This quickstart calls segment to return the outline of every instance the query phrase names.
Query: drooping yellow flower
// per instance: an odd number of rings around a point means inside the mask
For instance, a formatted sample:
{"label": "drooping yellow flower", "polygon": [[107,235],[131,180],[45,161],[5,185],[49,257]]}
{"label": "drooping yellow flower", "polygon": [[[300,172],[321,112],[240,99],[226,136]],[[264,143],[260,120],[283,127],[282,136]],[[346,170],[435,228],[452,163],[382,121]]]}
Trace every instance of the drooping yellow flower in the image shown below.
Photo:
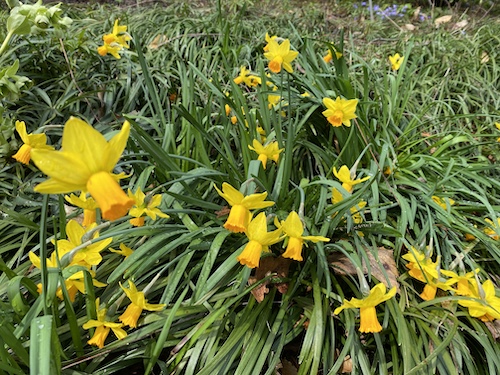
{"label": "drooping yellow flower", "polygon": [[[82,237],[89,231],[93,229],[96,225],[95,223],[84,229],[76,220],[70,220],[66,226],[66,231],[67,239],[53,241],[53,243],[57,242],[57,252],[53,251],[50,257],[46,260],[47,268],[57,268],[61,259],[72,250],[82,244]],[[104,240],[96,242],[88,246],[78,250],[70,262],[67,266],[74,265],[80,265],[90,268],[90,266],[99,264],[102,260],[100,253],[103,250],[112,242],[112,237]],[[29,252],[29,259],[36,268],[41,269],[41,261],[39,257],[32,252]],[[93,239],[98,238],[98,232],[93,233]]]}
{"label": "drooping yellow flower", "polygon": [[437,196],[431,196],[432,200],[441,207],[446,210],[447,208],[447,202],[449,206],[451,206],[455,204],[455,202],[453,199],[445,197],[446,198],[442,198]]}
{"label": "drooping yellow flower", "polygon": [[157,207],[161,204],[162,196],[161,194],[157,194],[152,197],[149,202],[145,203],[145,194],[142,192],[140,186],[135,193],[132,193],[130,189],[128,191],[128,196],[135,201],[134,206],[130,209],[129,214],[135,218],[130,220],[130,223],[135,226],[144,226],[144,215],[146,215],[152,219],[152,220],[156,220],[156,216],[163,218],[168,218],[170,216],[160,211]]}
{"label": "drooping yellow flower", "polygon": [[253,146],[248,145],[248,149],[255,151],[259,155],[258,158],[262,163],[264,169],[266,169],[267,160],[270,159],[277,163],[278,163],[280,153],[285,149],[278,149],[278,142],[274,141],[269,143],[266,145],[261,144],[257,139],[254,139],[252,144]]}
{"label": "drooping yellow flower", "polygon": [[334,314],[337,315],[343,310],[347,308],[360,308],[360,325],[359,332],[366,333],[372,332],[374,333],[379,332],[383,329],[377,318],[375,306],[392,298],[396,292],[396,287],[391,288],[386,294],[386,288],[383,283],[379,283],[372,288],[369,295],[362,299],[351,298],[349,302],[345,298],[342,305],[334,310]]}
{"label": "drooping yellow flower", "polygon": [[355,176],[355,171],[350,171],[346,165],[344,165],[337,171],[336,167],[333,167],[333,173],[336,178],[341,182],[344,189],[350,193],[353,191],[353,186],[368,180],[371,177],[369,176],[359,179],[355,179],[356,175]]}
{"label": "drooping yellow flower", "polygon": [[96,210],[99,206],[92,197],[87,197],[86,194],[82,192],[79,197],[74,194],[64,197],[66,201],[78,207],[83,209],[83,217],[82,226],[86,227],[96,222]]}
{"label": "drooping yellow flower", "polygon": [[103,35],[103,40],[104,44],[97,49],[99,55],[104,56],[110,54],[117,59],[122,58],[119,54],[120,51],[125,48],[128,50],[129,46],[128,42],[131,40],[131,36],[126,31],[128,26],[119,26],[119,21],[115,20],[113,28],[112,33]]}
{"label": "drooping yellow flower", "polygon": [[88,342],[89,345],[95,345],[99,348],[103,348],[105,340],[109,334],[110,330],[112,330],[116,337],[120,340],[126,337],[127,333],[121,328],[124,325],[121,323],[116,323],[107,321],[106,318],[107,308],[99,309],[100,301],[98,297],[96,300],[97,320],[90,320],[81,326],[84,329],[97,328],[95,331],[93,336]]}
{"label": "drooping yellow flower", "polygon": [[110,251],[121,255],[125,257],[126,258],[132,254],[133,252],[133,250],[129,247],[122,243],[119,246],[120,250],[115,250],[111,248],[109,248]]}
{"label": "drooping yellow flower", "polygon": [[349,127],[351,126],[351,120],[357,118],[355,114],[356,108],[358,101],[357,99],[348,100],[343,98],[337,97],[335,101],[330,98],[323,98],[323,103],[327,109],[321,113],[326,117],[328,122],[335,127],[339,127],[342,125]]}
{"label": "drooping yellow flower", "polygon": [[479,271],[479,267],[473,271],[467,273],[463,275],[459,275],[452,271],[442,269],[440,272],[444,275],[449,278],[448,281],[451,285],[456,284],[456,289],[453,291],[458,295],[469,296],[474,293],[473,288],[475,284],[475,276]]}
{"label": "drooping yellow flower", "polygon": [[500,232],[500,217],[496,219],[496,223],[491,220],[492,219],[486,218],[485,221],[489,226],[483,229],[483,232],[489,236],[491,238],[495,240],[499,240],[500,238],[499,234]]}
{"label": "drooping yellow flower", "polygon": [[458,304],[468,308],[469,315],[476,317],[485,322],[500,319],[500,298],[495,296],[495,288],[493,282],[490,280],[486,280],[482,285],[475,280],[471,280],[472,287],[472,293],[467,296],[473,298],[471,299],[458,300]]}
{"label": "drooping yellow flower", "polygon": [[250,210],[265,208],[274,205],[274,202],[265,200],[267,196],[267,192],[245,196],[233,187],[227,183],[222,183],[222,191],[215,186],[214,186],[219,195],[225,199],[231,207],[228,219],[224,225],[225,228],[232,232],[239,233],[245,232],[248,225],[251,219],[251,214]]}
{"label": "drooping yellow flower", "polygon": [[261,78],[255,75],[252,75],[250,70],[246,69],[246,67],[242,66],[241,68],[240,66],[240,71],[239,75],[235,78],[234,77],[234,82],[239,85],[239,84],[243,83],[249,87],[255,87],[260,84],[261,84]]}
{"label": "drooping yellow flower", "polygon": [[[329,49],[327,55],[324,56],[323,59],[325,62],[326,63],[330,63],[333,59],[332,51],[330,50]],[[335,50],[336,49],[332,47],[335,52],[336,58],[337,60],[341,58],[343,55],[343,54]]]}
{"label": "drooping yellow flower", "polygon": [[[67,239],[57,241],[57,249],[61,258],[75,248],[82,245],[82,238],[86,233],[94,228],[97,225],[94,223],[84,229],[76,220],[70,220],[66,226],[66,231]],[[109,246],[112,241],[112,237],[93,243],[77,251],[74,255],[70,264],[76,264],[88,267],[98,265],[102,260],[101,252]],[[94,232],[92,239],[95,239],[99,237],[99,232]]]}
{"label": "drooping yellow flower", "polygon": [[298,52],[290,50],[290,43],[289,39],[285,39],[280,45],[275,39],[271,39],[268,43],[268,51],[264,53],[264,56],[270,61],[268,66],[271,72],[275,73],[279,73],[283,67],[288,73],[293,73],[293,69],[290,63],[298,56]]}
{"label": "drooping yellow flower", "polygon": [[120,282],[120,286],[130,300],[131,302],[125,311],[118,319],[125,325],[133,328],[137,328],[137,322],[143,310],[154,311],[160,311],[167,305],[163,304],[153,304],[147,303],[144,292],[139,292],[133,282],[129,280],[129,288],[124,288]]}
{"label": "drooping yellow flower", "polygon": [[26,126],[24,121],[16,121],[15,128],[20,137],[24,144],[20,148],[17,153],[12,156],[17,161],[27,165],[31,159],[31,151],[34,149],[42,149],[53,150],[53,147],[46,144],[47,140],[45,134],[37,134],[27,133]]}
{"label": "drooping yellow flower", "polygon": [[426,284],[425,285],[420,297],[427,301],[434,299],[438,288],[444,290],[453,290],[452,286],[455,282],[451,280],[443,280],[441,277],[441,271],[439,270],[439,266],[437,262],[433,262],[431,258],[425,254],[412,247],[410,252],[409,252],[401,257],[409,262],[406,266],[409,270],[408,272],[410,276]]}
{"label": "drooping yellow flower", "polygon": [[116,43],[112,43],[114,44],[105,44],[97,48],[97,51],[100,56],[106,56],[108,53],[117,59],[121,59],[121,57],[119,53],[122,49],[123,48]]}
{"label": "drooping yellow flower", "polygon": [[89,192],[99,206],[105,219],[114,220],[124,216],[134,203],[123,191],[117,181],[124,177],[123,173],[116,175],[111,172],[118,161],[126,145],[130,130],[130,124],[125,122],[120,132],[108,142],[104,137],[90,125],[79,119],[72,117],[65,124],[62,139],[62,150],[58,151],[49,150],[33,149],[31,155],[34,162],[41,171],[48,175],[49,179],[35,187],[35,191],[47,194],[57,194],[78,191]]}
{"label": "drooping yellow flower", "polygon": [[262,252],[267,252],[269,246],[282,240],[280,228],[271,232],[267,232],[267,221],[265,212],[261,212],[248,224],[248,228],[245,232],[249,241],[242,252],[237,258],[240,263],[250,268],[254,268],[259,266],[260,257]]}
{"label": "drooping yellow flower", "polygon": [[389,62],[390,60],[392,70],[397,71],[400,67],[404,60],[404,56],[400,56],[399,53],[395,53],[397,54],[389,56]]}
{"label": "drooping yellow flower", "polygon": [[286,236],[287,246],[286,251],[281,255],[285,258],[289,258],[298,261],[303,261],[302,252],[304,241],[311,241],[315,243],[321,241],[326,242],[330,240],[330,239],[323,236],[303,236],[304,228],[299,216],[295,211],[289,213],[286,219],[280,223],[276,217],[275,224],[278,229],[281,229]]}

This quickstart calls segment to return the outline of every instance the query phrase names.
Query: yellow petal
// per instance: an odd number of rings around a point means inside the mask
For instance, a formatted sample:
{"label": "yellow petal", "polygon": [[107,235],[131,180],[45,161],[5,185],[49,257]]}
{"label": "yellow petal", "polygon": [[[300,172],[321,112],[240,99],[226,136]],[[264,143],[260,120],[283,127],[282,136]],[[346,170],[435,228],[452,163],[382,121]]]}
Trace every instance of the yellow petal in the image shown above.
{"label": "yellow petal", "polygon": [[81,157],[85,162],[90,172],[93,173],[103,170],[103,152],[107,146],[107,142],[103,135],[86,122],[75,117],[70,117],[70,119],[66,122],[63,133],[62,142],[62,151],[75,153]]}
{"label": "yellow petal", "polygon": [[112,171],[116,164],[120,158],[126,146],[129,137],[130,131],[130,123],[127,121],[125,121],[120,132],[113,137],[109,142],[105,156],[104,170],[108,171]]}
{"label": "yellow petal", "polygon": [[[59,182],[61,186],[59,193],[67,193],[76,190],[85,190],[86,183],[91,174],[85,160],[80,155],[63,151],[56,151],[40,149],[32,149],[31,154],[31,158],[37,167],[44,173],[54,180]],[[79,188],[71,190],[67,190],[64,186],[78,186]]]}

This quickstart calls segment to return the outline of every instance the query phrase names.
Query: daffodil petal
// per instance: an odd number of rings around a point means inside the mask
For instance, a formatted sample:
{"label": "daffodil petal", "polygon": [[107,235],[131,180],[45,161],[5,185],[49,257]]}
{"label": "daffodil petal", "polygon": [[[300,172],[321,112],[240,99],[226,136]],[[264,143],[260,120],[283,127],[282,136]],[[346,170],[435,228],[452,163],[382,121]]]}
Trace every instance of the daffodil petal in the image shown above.
{"label": "daffodil petal", "polygon": [[90,176],[90,171],[86,163],[86,160],[80,155],[64,151],[57,151],[38,149],[32,149],[31,154],[31,158],[39,169],[53,179],[59,181],[63,185],[67,185],[78,186],[79,188],[71,190],[61,187],[60,193],[65,193],[77,190],[86,190],[85,186],[87,181]]}

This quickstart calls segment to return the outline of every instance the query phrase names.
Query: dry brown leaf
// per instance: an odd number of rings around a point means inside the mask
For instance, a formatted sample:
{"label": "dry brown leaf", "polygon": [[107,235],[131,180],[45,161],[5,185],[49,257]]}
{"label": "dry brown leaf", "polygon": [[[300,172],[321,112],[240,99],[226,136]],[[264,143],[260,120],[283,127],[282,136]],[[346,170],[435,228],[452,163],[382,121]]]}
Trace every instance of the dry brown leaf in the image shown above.
{"label": "dry brown leaf", "polygon": [[348,355],[344,358],[342,366],[339,371],[341,373],[351,373],[353,368],[352,361],[351,357]]}
{"label": "dry brown leaf", "polygon": [[417,28],[412,24],[406,24],[401,28],[404,30],[409,31],[413,31]]}
{"label": "dry brown leaf", "polygon": [[[369,260],[371,275],[379,281],[383,283],[387,288],[396,287],[399,293],[399,284],[397,280],[399,273],[394,258],[392,250],[385,249],[384,247],[377,247],[377,257],[374,256],[369,248],[365,248],[366,253]],[[356,266],[350,261],[348,257],[341,253],[333,253],[328,259],[335,272],[340,275],[356,275]],[[368,275],[368,269],[363,258],[363,272]]]}
{"label": "dry brown leaf", "polygon": [[218,211],[214,211],[218,219],[219,218],[223,216],[228,215],[230,212],[230,208],[227,206],[225,206],[221,208],[222,209]]}
{"label": "dry brown leaf", "polygon": [[452,30],[457,30],[465,28],[468,24],[468,22],[467,20],[463,20],[458,22],[453,25]]}
{"label": "dry brown leaf", "polygon": [[445,15],[447,16],[443,16],[436,19],[435,20],[434,22],[435,26],[440,26],[442,24],[448,23],[452,19],[452,15]]}
{"label": "dry brown leaf", "polygon": [[149,45],[148,47],[151,49],[157,49],[168,42],[168,38],[167,35],[162,34],[158,34]]}
{"label": "dry brown leaf", "polygon": [[[257,268],[254,276],[249,278],[248,282],[251,285],[271,274],[275,274],[279,278],[287,278],[289,267],[292,262],[290,259],[279,257],[266,257],[260,260],[259,268]],[[267,280],[252,290],[251,292],[255,298],[259,303],[263,301],[265,294],[269,293],[269,289],[267,286],[272,283],[271,280]],[[285,293],[288,288],[288,283],[273,283],[280,293]]]}
{"label": "dry brown leaf", "polygon": [[500,320],[496,320],[492,322],[485,322],[485,324],[491,333],[494,339],[497,340],[500,338]]}

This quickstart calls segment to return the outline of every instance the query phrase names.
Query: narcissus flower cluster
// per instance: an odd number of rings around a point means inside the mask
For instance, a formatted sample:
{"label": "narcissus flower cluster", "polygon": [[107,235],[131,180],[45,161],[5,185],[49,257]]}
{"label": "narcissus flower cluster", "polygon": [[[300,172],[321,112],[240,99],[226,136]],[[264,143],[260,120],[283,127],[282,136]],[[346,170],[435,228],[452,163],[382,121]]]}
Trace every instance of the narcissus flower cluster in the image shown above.
{"label": "narcissus flower cluster", "polygon": [[269,246],[285,240],[286,251],[281,256],[299,261],[303,261],[302,252],[302,248],[305,241],[317,242],[330,240],[323,236],[303,236],[305,230],[299,215],[294,211],[290,212],[288,216],[284,221],[280,221],[276,218],[274,222],[277,229],[269,232],[268,229],[267,218],[265,212],[260,212],[254,219],[249,209],[259,209],[272,206],[275,203],[263,200],[268,196],[266,192],[258,194],[252,194],[246,197],[230,185],[224,182],[222,192],[215,186],[216,191],[224,198],[225,198],[232,207],[224,227],[229,230],[238,233],[245,233],[249,241],[242,252],[237,258],[240,263],[251,268],[258,267],[262,252],[269,252]]}
{"label": "narcissus flower cluster", "polygon": [[421,252],[412,247],[408,253],[403,255],[403,259],[410,261],[407,265],[409,275],[425,284],[424,290],[420,296],[425,300],[429,301],[435,298],[437,289],[449,292],[456,296],[460,296],[465,298],[458,300],[458,305],[466,307],[470,316],[475,317],[485,322],[500,319],[500,298],[496,296],[496,290],[492,281],[488,279],[482,283],[479,280],[479,268],[467,273],[459,274],[451,270],[441,269],[438,259],[435,263],[431,259],[431,254]]}
{"label": "narcissus flower cluster", "polygon": [[127,26],[124,25],[120,26],[119,24],[119,20],[115,20],[112,32],[103,36],[103,40],[104,44],[97,49],[99,55],[105,56],[109,53],[110,54],[117,59],[121,58],[119,52],[125,49],[129,49],[129,42],[132,38],[127,32]]}

